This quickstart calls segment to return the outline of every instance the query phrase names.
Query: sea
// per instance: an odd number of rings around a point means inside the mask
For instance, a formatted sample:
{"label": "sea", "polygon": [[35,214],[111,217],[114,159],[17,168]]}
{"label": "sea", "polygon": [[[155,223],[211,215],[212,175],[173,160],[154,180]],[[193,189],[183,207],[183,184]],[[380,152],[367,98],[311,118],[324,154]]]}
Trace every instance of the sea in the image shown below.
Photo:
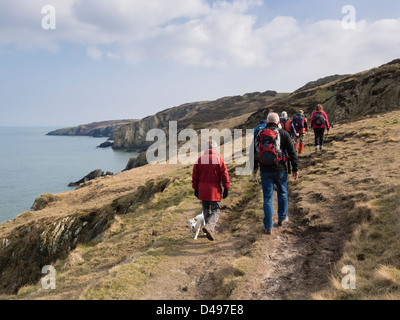
{"label": "sea", "polygon": [[108,138],[97,138],[82,136],[46,136],[47,133],[60,127],[0,127],[0,223],[14,218],[21,213],[29,211],[34,201],[40,194],[47,193],[53,194],[76,189],[67,186],[70,182],[74,182],[79,180],[95,169],[99,169],[117,174],[123,170],[131,157],[135,157],[139,154],[135,152],[116,151],[111,148],[96,148]]}

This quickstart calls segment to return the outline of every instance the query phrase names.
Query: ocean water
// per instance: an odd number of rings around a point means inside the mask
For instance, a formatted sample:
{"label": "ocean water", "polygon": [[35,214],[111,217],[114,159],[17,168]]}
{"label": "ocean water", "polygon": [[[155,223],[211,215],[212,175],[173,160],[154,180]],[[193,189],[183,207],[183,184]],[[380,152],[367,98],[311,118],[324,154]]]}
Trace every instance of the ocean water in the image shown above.
{"label": "ocean water", "polygon": [[48,127],[20,127],[16,128],[0,127],[0,222],[11,219],[21,213],[29,210],[37,196],[43,193],[56,193],[76,189],[67,187],[68,183],[78,181],[94,169],[101,169],[105,172],[110,171],[116,174],[124,169],[130,157],[135,157],[137,153],[129,153],[122,151],[115,151],[110,148],[95,148],[101,143],[107,140],[107,138],[98,138],[74,136],[46,136],[46,133],[58,128]]}

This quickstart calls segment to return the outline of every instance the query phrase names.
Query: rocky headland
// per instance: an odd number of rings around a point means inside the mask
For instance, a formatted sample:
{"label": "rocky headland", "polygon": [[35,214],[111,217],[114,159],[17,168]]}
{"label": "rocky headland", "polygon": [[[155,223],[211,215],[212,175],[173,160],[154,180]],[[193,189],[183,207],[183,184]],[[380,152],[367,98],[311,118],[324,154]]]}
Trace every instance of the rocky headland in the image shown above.
{"label": "rocky headland", "polygon": [[47,135],[51,135],[58,136],[56,135],[67,136],[80,136],[103,137],[107,137],[112,139],[114,137],[115,133],[120,127],[132,123],[138,120],[111,120],[109,121],[95,122],[78,126],[58,129],[47,133]]}

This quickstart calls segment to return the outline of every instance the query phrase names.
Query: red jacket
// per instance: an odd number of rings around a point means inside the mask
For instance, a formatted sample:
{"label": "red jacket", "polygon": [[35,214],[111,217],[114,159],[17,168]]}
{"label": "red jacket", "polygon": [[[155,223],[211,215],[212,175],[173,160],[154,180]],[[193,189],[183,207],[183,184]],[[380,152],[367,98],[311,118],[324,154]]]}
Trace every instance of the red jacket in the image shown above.
{"label": "red jacket", "polygon": [[312,116],[311,120],[312,128],[327,128],[328,131],[330,127],[329,124],[328,118],[325,112],[323,110],[322,113],[322,114],[326,121],[325,124],[319,125],[319,126],[314,124],[314,117],[317,112],[321,112],[322,111],[314,111],[312,115]]}
{"label": "red jacket", "polygon": [[229,176],[224,161],[216,151],[212,149],[207,149],[204,153],[197,161],[193,168],[192,181],[192,185],[193,189],[198,190],[198,195],[200,200],[209,201],[221,201],[221,192],[222,194],[221,181],[223,185],[223,188],[229,190],[230,186]]}

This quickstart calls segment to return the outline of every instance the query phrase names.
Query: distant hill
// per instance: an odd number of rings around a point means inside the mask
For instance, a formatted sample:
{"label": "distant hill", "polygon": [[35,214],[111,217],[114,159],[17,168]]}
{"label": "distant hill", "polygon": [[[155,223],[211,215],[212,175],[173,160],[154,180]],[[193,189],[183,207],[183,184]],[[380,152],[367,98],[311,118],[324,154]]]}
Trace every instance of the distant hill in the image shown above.
{"label": "distant hill", "polygon": [[331,75],[333,76],[329,76],[313,81],[307,83],[307,84],[300,88],[294,91],[295,92],[303,91],[304,90],[308,90],[317,87],[321,86],[330,82],[332,82],[343,78],[349,75]]}
{"label": "distant hill", "polygon": [[121,126],[137,121],[138,120],[111,120],[109,121],[95,122],[78,126],[59,129],[50,132],[46,135],[51,135],[55,136],[59,135],[64,136],[83,136],[102,137],[106,137],[113,138],[115,133]]}
{"label": "distant hill", "polygon": [[322,104],[329,117],[330,121],[335,122],[342,122],[350,119],[355,120],[367,115],[381,113],[400,109],[400,58],[389,63],[376,68],[350,75],[344,76],[334,76],[325,78],[312,82],[297,90],[288,96],[275,102],[251,115],[248,119],[241,127],[250,128],[258,124],[259,120],[265,118],[270,111],[281,112],[286,110],[291,117],[300,109],[304,110],[306,115],[310,117],[317,104]]}
{"label": "distant hill", "polygon": [[249,93],[239,96],[226,97],[213,101],[207,101],[188,103],[159,112],[157,114],[149,116],[139,121],[133,122],[120,128],[116,133],[114,139],[114,149],[142,149],[147,147],[153,143],[146,141],[146,135],[148,130],[156,128],[168,131],[169,121],[178,121],[178,130],[182,128],[190,128],[195,129],[207,127],[207,123],[214,123],[218,121],[231,119],[245,114],[254,112],[269,105],[275,101],[287,96],[289,94],[268,90],[270,91]]}

